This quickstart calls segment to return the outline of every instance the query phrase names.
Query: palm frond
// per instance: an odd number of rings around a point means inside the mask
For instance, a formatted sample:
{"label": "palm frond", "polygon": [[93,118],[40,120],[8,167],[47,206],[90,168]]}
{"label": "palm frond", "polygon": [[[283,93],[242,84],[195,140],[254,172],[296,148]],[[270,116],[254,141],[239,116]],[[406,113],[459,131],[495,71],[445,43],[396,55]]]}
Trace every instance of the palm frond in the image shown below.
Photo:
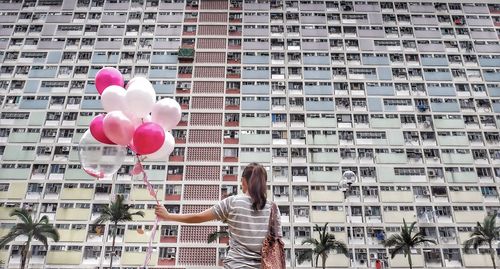
{"label": "palm frond", "polygon": [[496,240],[499,236],[499,227],[496,227],[496,215],[489,215],[484,218],[483,223],[477,222],[476,226],[469,236],[469,238],[464,243],[464,252],[472,248],[475,249],[482,245],[489,244],[494,240]]}
{"label": "palm frond", "polygon": [[[394,248],[389,249],[389,253],[391,254],[391,259],[395,259],[393,258],[398,254],[403,250],[404,250],[405,245],[404,247],[404,245],[395,245]],[[406,257],[407,253],[403,251],[404,256]]]}
{"label": "palm frond", "polygon": [[12,241],[13,241],[19,236],[24,234],[21,230],[17,230],[14,226],[9,232],[9,233],[4,236],[0,239],[0,248],[2,248],[8,244]]}
{"label": "palm frond", "polygon": [[303,245],[305,244],[309,244],[313,246],[314,247],[318,246],[320,243],[317,239],[313,238],[306,238],[308,239],[304,239],[301,244]]}
{"label": "palm frond", "polygon": [[30,213],[26,209],[22,208],[17,208],[13,210],[12,210],[10,214],[8,214],[12,217],[18,217],[23,223],[28,224],[33,224],[33,221]]}
{"label": "palm frond", "polygon": [[393,234],[387,239],[383,241],[383,243],[385,247],[393,247],[404,242],[404,241],[403,237],[399,234]]}
{"label": "palm frond", "polygon": [[225,237],[229,236],[229,233],[226,231],[216,231],[208,235],[207,242],[210,243],[217,241],[217,239],[221,237]]}
{"label": "palm frond", "polygon": [[49,223],[49,219],[47,215],[43,215],[40,219],[37,224],[47,224]]}
{"label": "palm frond", "polygon": [[301,251],[297,256],[297,263],[301,264],[307,261],[313,260],[312,259],[313,254],[311,250],[307,250],[305,251]]}
{"label": "palm frond", "polygon": [[343,254],[346,256],[348,256],[349,251],[347,245],[343,242],[336,240],[330,243],[331,245],[329,248],[333,250],[336,250],[338,253]]}
{"label": "palm frond", "polygon": [[111,220],[111,216],[107,214],[103,214],[102,211],[98,218],[94,221],[94,224],[97,225],[103,224]]}

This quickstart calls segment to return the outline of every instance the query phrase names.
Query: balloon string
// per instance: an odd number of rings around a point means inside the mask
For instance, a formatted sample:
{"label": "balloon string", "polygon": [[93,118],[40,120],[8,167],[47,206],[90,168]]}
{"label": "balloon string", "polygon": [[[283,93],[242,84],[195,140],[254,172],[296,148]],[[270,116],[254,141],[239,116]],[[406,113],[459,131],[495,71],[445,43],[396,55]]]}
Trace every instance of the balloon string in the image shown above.
{"label": "balloon string", "polygon": [[[137,155],[137,161],[132,171],[132,175],[137,175],[142,174],[144,184],[145,184],[147,189],[149,193],[155,200],[157,205],[160,205],[159,201],[157,197],[157,193],[158,193],[148,179],[148,177],[145,171],[141,161],[145,160],[146,157],[144,156]],[[153,241],[156,235],[157,230],[159,223],[159,219],[155,217],[155,220],[149,240],[144,263],[142,268],[147,268],[147,266],[150,261],[152,256],[153,246]]]}

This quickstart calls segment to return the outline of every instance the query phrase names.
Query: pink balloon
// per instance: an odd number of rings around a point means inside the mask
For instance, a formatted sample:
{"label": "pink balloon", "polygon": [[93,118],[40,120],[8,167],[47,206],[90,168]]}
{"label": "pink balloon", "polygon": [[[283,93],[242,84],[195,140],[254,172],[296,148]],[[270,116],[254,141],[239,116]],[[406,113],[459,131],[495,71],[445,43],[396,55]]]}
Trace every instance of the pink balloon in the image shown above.
{"label": "pink balloon", "polygon": [[173,152],[175,145],[175,139],[170,132],[165,132],[165,140],[161,148],[155,152],[151,154],[147,155],[147,159],[156,160],[162,160],[166,161],[167,160],[169,155]]}
{"label": "pink balloon", "polygon": [[133,138],[133,146],[137,154],[142,155],[150,154],[155,152],[161,148],[165,140],[165,133],[162,127],[155,123],[149,122],[141,125],[136,129]]}
{"label": "pink balloon", "polygon": [[105,89],[110,86],[115,85],[122,87],[124,86],[124,79],[120,71],[112,67],[105,67],[103,68],[97,72],[95,80],[95,85],[97,90],[99,94],[102,94]]}
{"label": "pink balloon", "polygon": [[104,131],[104,127],[103,121],[105,117],[105,115],[103,114],[99,114],[101,115],[96,116],[91,122],[89,127],[91,135],[98,141],[102,143],[107,144],[114,145],[115,143],[109,139],[106,135]]}
{"label": "pink balloon", "polygon": [[105,133],[108,138],[115,143],[123,146],[127,146],[131,141],[133,137],[135,128],[134,128],[133,124],[127,116],[123,112],[119,111],[113,111],[108,113],[104,119],[103,124]]}

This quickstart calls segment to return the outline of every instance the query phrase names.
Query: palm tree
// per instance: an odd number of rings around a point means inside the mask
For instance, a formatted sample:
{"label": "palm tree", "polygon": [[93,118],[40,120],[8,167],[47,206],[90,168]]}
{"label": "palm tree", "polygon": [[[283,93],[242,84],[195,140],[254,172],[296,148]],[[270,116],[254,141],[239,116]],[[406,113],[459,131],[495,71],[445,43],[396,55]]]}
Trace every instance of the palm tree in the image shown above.
{"label": "palm tree", "polygon": [[309,238],[304,240],[301,244],[308,244],[312,246],[312,252],[306,252],[298,257],[299,263],[302,261],[311,259],[313,254],[315,256],[315,266],[318,267],[319,256],[322,260],[322,269],[326,268],[326,261],[328,256],[330,252],[334,250],[347,256],[349,252],[345,243],[335,239],[335,236],[332,234],[327,232],[328,223],[324,223],[326,224],[321,228],[317,223],[315,226],[315,230],[319,232],[319,241],[315,238]]}
{"label": "palm tree", "polygon": [[112,244],[110,262],[110,268],[112,268],[114,253],[115,255],[115,243],[117,232],[116,234],[118,223],[125,222],[133,220],[132,216],[139,216],[144,217],[144,212],[140,211],[134,212],[128,212],[131,206],[124,203],[124,199],[123,195],[117,195],[115,201],[110,203],[110,205],[107,205],[101,210],[100,215],[95,221],[94,224],[97,225],[103,224],[107,222],[111,222],[110,229],[112,229]]}
{"label": "palm tree", "polygon": [[495,255],[495,251],[492,246],[494,240],[498,239],[500,235],[500,227],[496,227],[496,215],[491,215],[485,217],[482,224],[478,222],[472,233],[470,234],[470,238],[464,242],[464,249],[465,251],[472,248],[477,250],[479,246],[484,245],[488,245],[491,259],[492,260],[493,268],[496,269]]}
{"label": "palm tree", "polygon": [[49,220],[47,216],[42,216],[36,223],[33,219],[29,211],[25,209],[14,209],[10,214],[11,217],[15,216],[21,220],[22,222],[15,225],[9,232],[9,233],[0,239],[0,248],[2,248],[20,236],[24,236],[27,238],[25,244],[21,248],[21,269],[24,269],[29,260],[30,246],[32,241],[35,240],[40,241],[48,250],[48,240],[51,239],[55,242],[59,241],[59,235],[57,229],[53,227],[53,225],[49,224]]}
{"label": "palm tree", "polygon": [[409,227],[406,222],[403,218],[403,226],[400,233],[392,235],[388,239],[383,242],[385,247],[395,247],[389,250],[392,259],[398,254],[402,251],[405,257],[407,256],[408,261],[410,269],[412,269],[411,249],[425,243],[429,243],[436,244],[435,240],[425,238],[423,233],[420,231],[414,234],[413,235],[413,230],[416,224],[415,220]]}
{"label": "palm tree", "polygon": [[227,231],[216,231],[208,235],[208,243],[210,243],[214,242],[219,238],[223,237],[227,237],[229,236],[229,232]]}

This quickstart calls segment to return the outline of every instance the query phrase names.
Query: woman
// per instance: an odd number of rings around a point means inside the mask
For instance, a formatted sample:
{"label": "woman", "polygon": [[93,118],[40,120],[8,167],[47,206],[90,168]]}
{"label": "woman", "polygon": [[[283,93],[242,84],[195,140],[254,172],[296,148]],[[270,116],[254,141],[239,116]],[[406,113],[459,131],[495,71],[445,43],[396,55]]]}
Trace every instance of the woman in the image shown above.
{"label": "woman", "polygon": [[[242,176],[242,187],[243,195],[231,196],[221,201],[214,206],[200,213],[194,214],[171,214],[162,206],[157,206],[155,212],[160,219],[168,221],[174,221],[186,223],[198,223],[210,221],[217,219],[228,224],[230,237],[229,244],[229,251],[224,261],[224,268],[228,269],[237,268],[260,268],[262,244],[268,232],[269,217],[271,211],[272,203],[267,200],[267,174],[264,168],[260,165],[256,163],[251,163],[244,170]],[[279,232],[278,236],[282,237],[281,228],[281,223],[279,223]],[[279,210],[277,214],[279,222]]]}

